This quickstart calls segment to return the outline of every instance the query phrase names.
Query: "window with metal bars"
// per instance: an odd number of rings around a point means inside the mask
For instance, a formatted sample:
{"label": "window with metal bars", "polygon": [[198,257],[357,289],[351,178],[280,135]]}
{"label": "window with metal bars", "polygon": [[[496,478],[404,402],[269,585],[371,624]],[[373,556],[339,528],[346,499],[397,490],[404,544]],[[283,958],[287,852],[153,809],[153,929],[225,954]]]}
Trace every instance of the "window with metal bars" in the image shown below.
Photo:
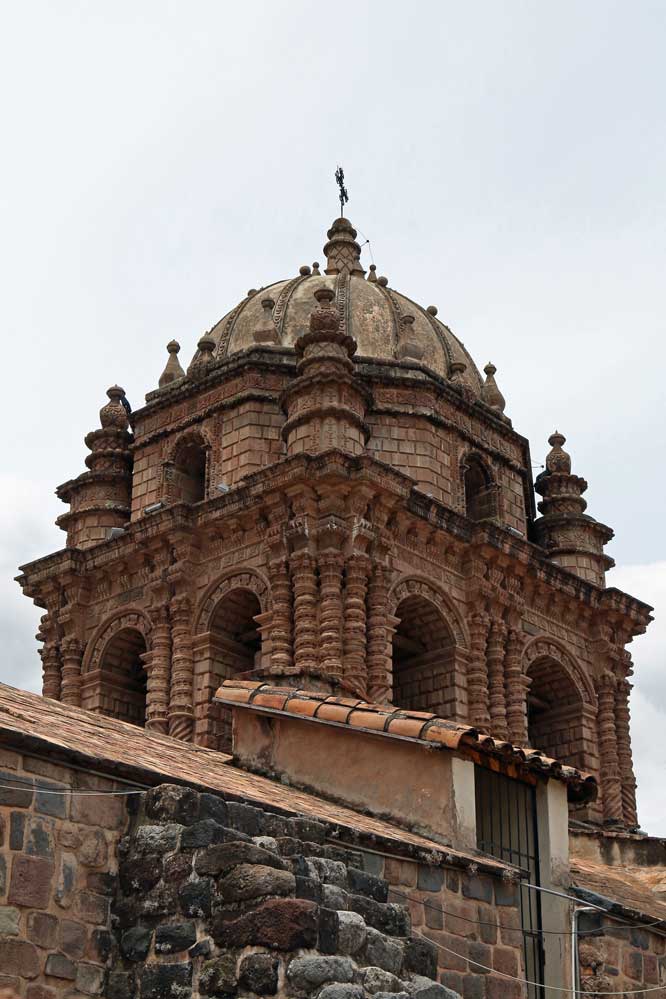
{"label": "window with metal bars", "polygon": [[[539,885],[539,860],[537,826],[536,789],[530,785],[476,765],[475,772],[477,843],[479,850],[524,870],[531,884]],[[542,999],[545,990],[541,987],[544,979],[544,957],[542,941],[541,905],[539,893],[520,885],[520,909],[524,949],[525,979],[537,984],[528,986],[528,999]]]}

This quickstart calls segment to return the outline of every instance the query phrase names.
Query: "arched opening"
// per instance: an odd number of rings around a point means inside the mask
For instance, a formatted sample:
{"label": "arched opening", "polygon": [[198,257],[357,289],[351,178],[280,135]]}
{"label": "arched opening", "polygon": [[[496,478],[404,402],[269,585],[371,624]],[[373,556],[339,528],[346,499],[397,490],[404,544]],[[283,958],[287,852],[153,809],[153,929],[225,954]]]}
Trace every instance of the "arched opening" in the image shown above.
{"label": "arched opening", "polygon": [[141,632],[132,628],[125,628],[115,634],[106,645],[100,659],[100,686],[99,713],[143,727],[145,725],[147,676],[143,660],[146,649],[145,639]]}
{"label": "arched opening", "polygon": [[469,455],[463,467],[464,475],[464,485],[465,507],[466,516],[472,520],[479,521],[496,518],[498,514],[497,488],[485,464],[475,455]]}
{"label": "arched opening", "polygon": [[231,750],[231,710],[212,702],[215,692],[223,680],[241,674],[247,674],[260,667],[261,653],[261,636],[255,617],[262,612],[258,597],[250,590],[237,588],[229,591],[219,600],[210,622],[210,653],[208,677],[205,683],[207,704],[204,709],[205,723],[204,744],[225,751]]}
{"label": "arched opening", "polygon": [[394,616],[399,619],[393,638],[392,670],[393,680],[393,703],[399,708],[428,711],[450,717],[455,715],[454,694],[452,687],[453,662],[455,649],[454,637],[446,621],[436,606],[424,596],[411,595],[400,601]]}
{"label": "arched opening", "polygon": [[176,451],[171,472],[171,484],[170,497],[173,502],[184,502],[193,504],[202,501],[206,496],[207,448],[202,438],[195,437],[183,442]]}
{"label": "arched opening", "polygon": [[539,750],[549,756],[578,767],[585,768],[584,754],[585,750],[584,737],[583,701],[579,691],[562,664],[552,658],[545,656],[535,661],[529,668],[528,675],[531,681],[527,699],[528,717],[528,740],[531,747]]}

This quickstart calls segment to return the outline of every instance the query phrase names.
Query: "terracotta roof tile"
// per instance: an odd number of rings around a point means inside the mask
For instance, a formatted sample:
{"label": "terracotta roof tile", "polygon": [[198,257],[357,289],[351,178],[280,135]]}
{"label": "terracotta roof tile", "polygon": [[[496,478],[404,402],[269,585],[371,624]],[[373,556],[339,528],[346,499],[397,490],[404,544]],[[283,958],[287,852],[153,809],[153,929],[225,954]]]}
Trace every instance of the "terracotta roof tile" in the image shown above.
{"label": "terracotta roof tile", "polygon": [[[418,849],[464,862],[481,862],[486,869],[501,871],[507,866],[488,857],[456,850],[402,828],[296,789],[244,771],[232,765],[232,758],[228,755],[145,730],[136,726],[0,684],[0,744],[28,752],[46,753],[54,763],[59,759],[122,778],[137,786],[151,786],[167,782],[187,784],[288,813],[310,817],[375,841],[390,843],[390,850]],[[234,696],[240,697],[240,690],[248,690],[251,695],[256,685],[241,680],[234,684]],[[318,700],[319,694],[310,694],[310,700]],[[350,709],[337,707],[345,713]]]}
{"label": "terracotta roof tile", "polygon": [[619,904],[628,912],[663,920],[666,929],[666,902],[655,896],[655,889],[660,887],[666,879],[666,869],[662,867],[612,867],[580,857],[574,857],[571,861],[571,874],[573,884]]}
{"label": "terracotta roof tile", "polygon": [[[524,749],[504,740],[496,740],[470,726],[439,717],[433,713],[400,709],[384,704],[373,704],[353,698],[324,695],[303,689],[277,688],[260,681],[225,680],[214,698],[219,702],[270,712],[274,711],[310,720],[335,723],[385,736],[424,741],[451,749],[481,755],[493,770],[500,770],[500,761],[509,762],[516,767],[567,783],[570,799],[578,801],[595,799],[597,791],[597,780],[592,776],[528,748]],[[280,690],[289,694],[282,702],[268,703],[263,695]],[[244,693],[251,687],[255,688],[248,698]],[[242,698],[236,692],[240,685],[243,691]]]}

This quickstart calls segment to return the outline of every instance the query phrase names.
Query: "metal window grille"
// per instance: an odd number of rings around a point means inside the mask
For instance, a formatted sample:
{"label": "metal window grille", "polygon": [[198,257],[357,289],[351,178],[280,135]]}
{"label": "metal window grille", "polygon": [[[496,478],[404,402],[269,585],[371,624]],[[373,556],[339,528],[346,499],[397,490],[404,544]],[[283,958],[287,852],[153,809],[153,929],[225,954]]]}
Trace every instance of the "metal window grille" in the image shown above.
{"label": "metal window grille", "polygon": [[[534,787],[476,765],[475,776],[477,843],[479,850],[518,867],[528,873],[530,882],[539,885],[539,864],[536,805],[536,792]],[[538,893],[520,885],[520,908],[526,980],[540,984],[528,986],[528,999],[543,999],[544,957],[542,938],[541,901]]]}

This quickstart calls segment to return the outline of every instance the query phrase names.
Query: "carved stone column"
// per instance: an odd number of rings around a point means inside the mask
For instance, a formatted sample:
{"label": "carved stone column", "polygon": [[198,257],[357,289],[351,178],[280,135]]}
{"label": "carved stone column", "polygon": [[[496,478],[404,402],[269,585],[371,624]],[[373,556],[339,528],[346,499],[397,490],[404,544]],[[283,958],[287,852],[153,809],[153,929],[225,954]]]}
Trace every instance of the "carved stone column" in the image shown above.
{"label": "carved stone column", "polygon": [[518,745],[526,745],[528,740],[526,695],[529,684],[528,678],[524,676],[521,665],[522,653],[525,643],[524,635],[520,630],[513,628],[508,633],[504,666],[506,709],[506,717],[509,740]]}
{"label": "carved stone column", "polygon": [[66,704],[81,707],[81,683],[82,645],[76,637],[65,638],[61,645],[62,670],[61,701]]}
{"label": "carved stone column", "polygon": [[59,649],[55,643],[47,643],[39,652],[42,662],[43,683],[42,684],[42,693],[44,697],[51,698],[55,700],[61,700],[61,662]]}
{"label": "carved stone column", "polygon": [[319,555],[320,593],[319,649],[320,655],[320,670],[326,677],[339,682],[342,676],[342,576],[344,561],[342,552],[326,551]]}
{"label": "carved stone column", "polygon": [[473,614],[470,621],[470,651],[467,686],[469,719],[470,724],[479,729],[488,730],[490,724],[489,701],[488,674],[486,660],[486,648],[490,624],[490,618],[485,612],[480,611]]}
{"label": "carved stone column", "polygon": [[145,728],[149,730],[167,734],[168,728],[169,695],[171,664],[171,633],[168,610],[166,606],[151,611],[153,626],[151,635],[152,639],[152,650],[144,656],[147,674],[146,719]]}
{"label": "carved stone column", "polygon": [[375,564],[369,581],[367,601],[367,687],[369,700],[378,703],[390,703],[392,695],[392,656],[391,641],[394,619],[389,619],[387,607],[390,584],[390,569],[384,564]]}
{"label": "carved stone column", "polygon": [[271,673],[278,675],[294,673],[292,595],[288,563],[285,557],[279,557],[271,560],[268,565],[268,572],[273,606],[270,632],[271,640]]}
{"label": "carved stone column", "polygon": [[505,698],[504,659],[504,646],[507,632],[507,628],[503,621],[493,621],[491,624],[487,648],[487,661],[489,696],[490,723],[491,735],[500,739],[506,739],[508,735]]}
{"label": "carved stone column", "polygon": [[618,681],[615,696],[615,720],[617,749],[619,772],[621,780],[621,791],[623,818],[625,825],[631,828],[638,825],[636,802],[636,781],[633,769],[630,730],[629,696],[632,685],[627,679]]}
{"label": "carved stone column", "polygon": [[363,553],[354,552],[347,561],[344,601],[343,643],[344,647],[344,675],[343,686],[358,697],[365,697],[367,679],[365,670],[366,664],[366,599],[368,580],[371,566],[369,557]]}
{"label": "carved stone column", "polygon": [[172,666],[170,700],[168,716],[168,725],[169,735],[187,741],[192,741],[194,722],[193,697],[193,654],[191,628],[190,624],[192,615],[190,598],[185,595],[173,597],[170,604],[171,620]]}
{"label": "carved stone column", "polygon": [[618,751],[616,734],[615,711],[616,677],[607,669],[597,681],[597,719],[600,765],[600,780],[604,821],[608,823],[621,823],[623,818],[621,784],[618,760]]}
{"label": "carved stone column", "polygon": [[295,671],[303,676],[317,672],[317,604],[318,590],[314,559],[308,550],[300,550],[290,555],[294,597],[294,661]]}

